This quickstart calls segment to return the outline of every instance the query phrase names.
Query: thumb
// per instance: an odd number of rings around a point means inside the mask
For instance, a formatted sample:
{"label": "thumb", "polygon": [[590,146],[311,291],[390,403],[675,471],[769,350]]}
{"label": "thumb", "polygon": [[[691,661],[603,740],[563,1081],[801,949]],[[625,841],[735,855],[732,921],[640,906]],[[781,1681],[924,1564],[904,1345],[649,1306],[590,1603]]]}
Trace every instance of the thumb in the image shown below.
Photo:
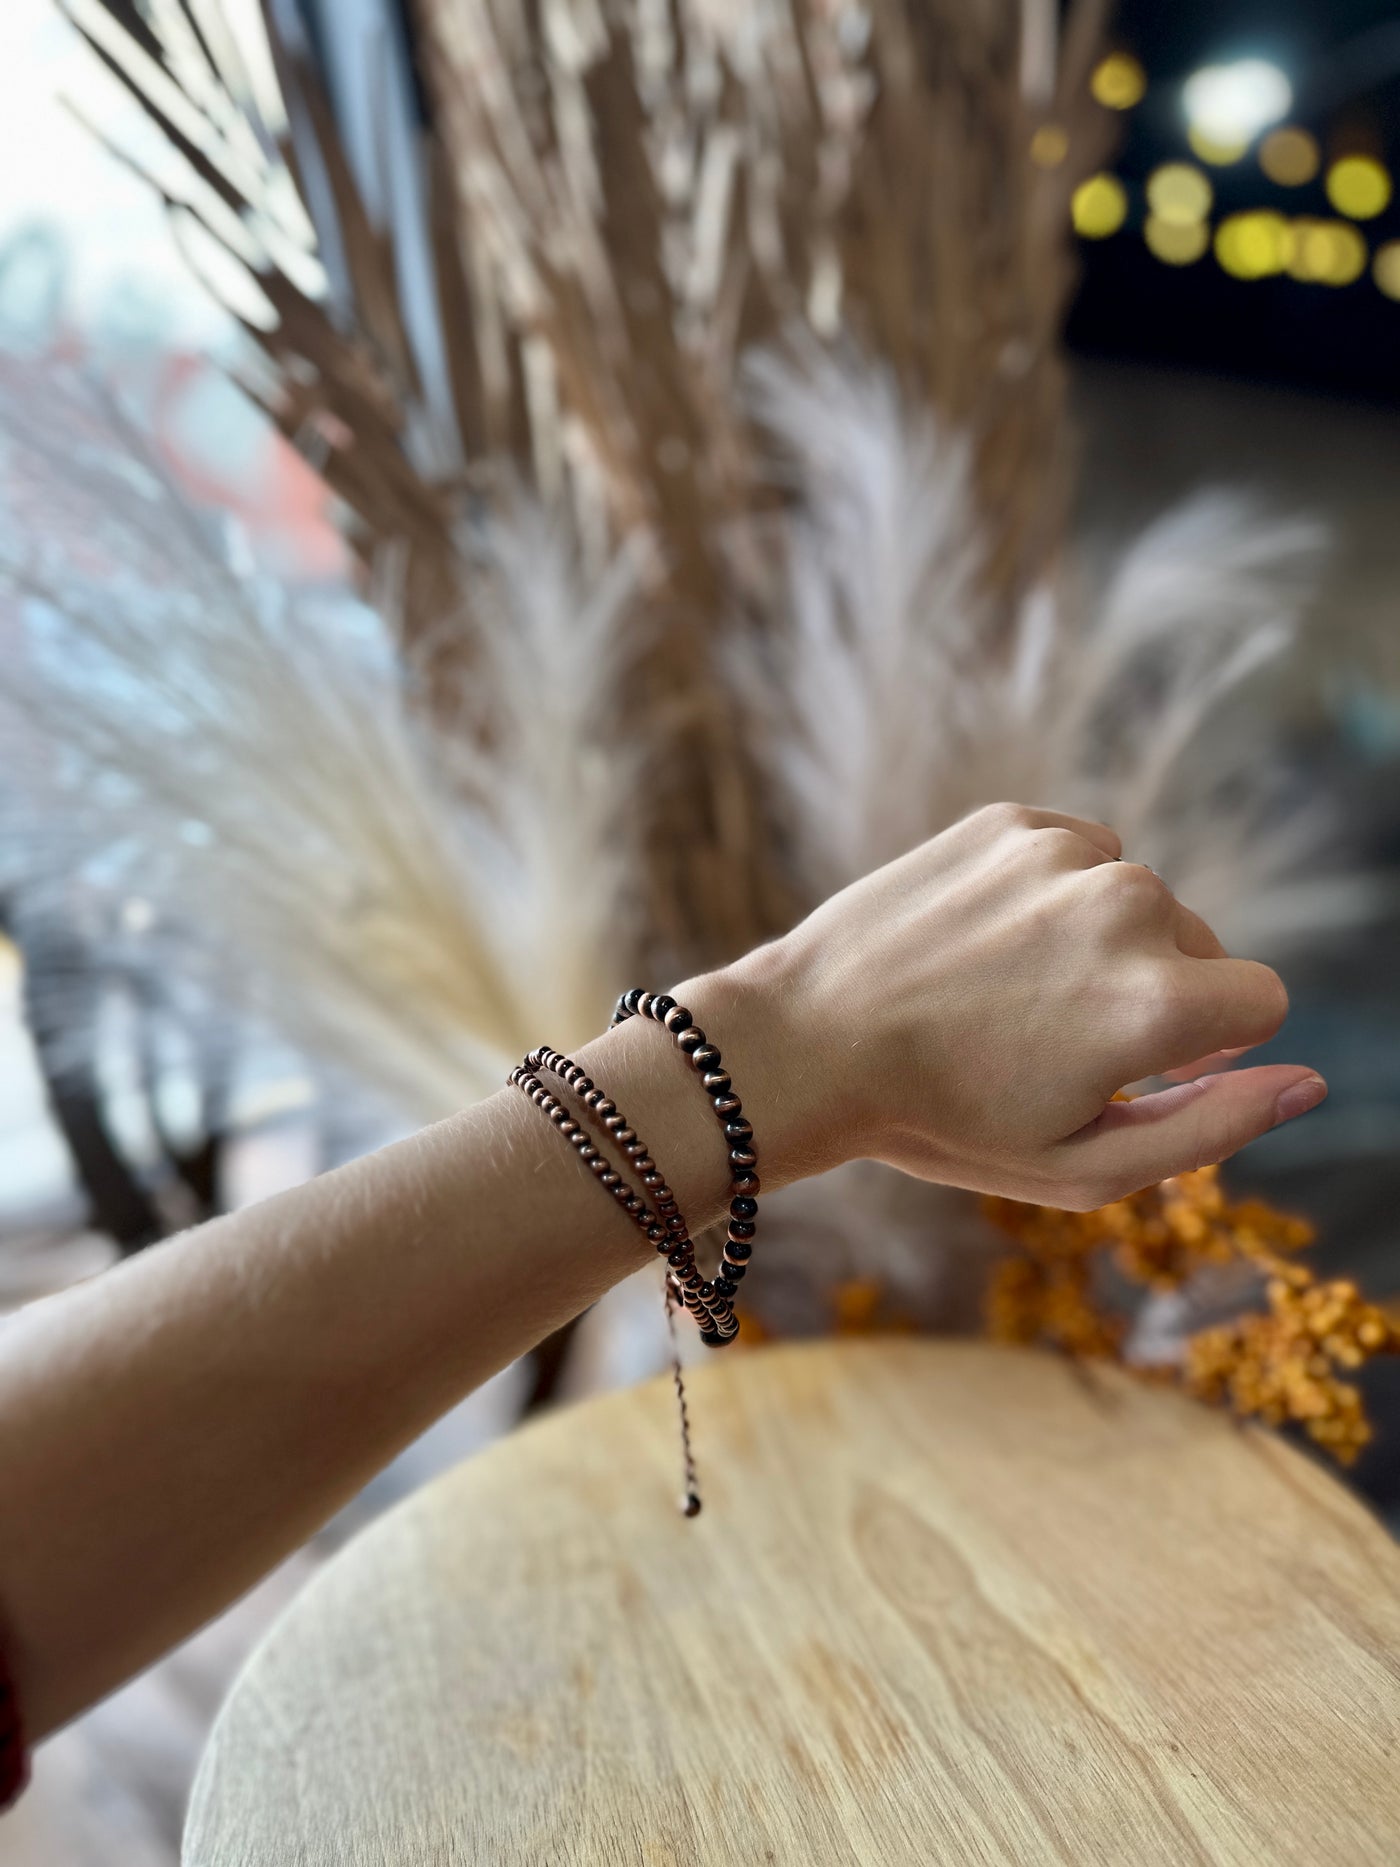
{"label": "thumb", "polygon": [[1327,1095],[1326,1083],[1314,1072],[1300,1066],[1272,1065],[1201,1078],[1129,1101],[1110,1103],[1099,1116],[1065,1142],[1068,1183],[1086,1196],[1078,1210],[1109,1203],[1173,1175],[1224,1160],[1266,1131],[1317,1106]]}

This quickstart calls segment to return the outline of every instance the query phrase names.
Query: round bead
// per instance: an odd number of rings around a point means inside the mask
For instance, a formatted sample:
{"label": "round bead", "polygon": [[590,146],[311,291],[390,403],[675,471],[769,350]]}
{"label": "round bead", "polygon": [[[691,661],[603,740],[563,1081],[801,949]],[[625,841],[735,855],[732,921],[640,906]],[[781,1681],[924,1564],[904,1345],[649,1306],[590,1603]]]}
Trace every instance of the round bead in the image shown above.
{"label": "round bead", "polygon": [[636,1131],[625,1124],[615,1131],[615,1137],[620,1145],[627,1149],[631,1143],[636,1141]]}
{"label": "round bead", "polygon": [[731,1200],[729,1209],[731,1217],[743,1221],[751,1221],[756,1218],[758,1209],[756,1199],[746,1195],[740,1195]]}
{"label": "round bead", "polygon": [[721,1060],[720,1052],[717,1047],[707,1042],[693,1053],[693,1061],[697,1067],[703,1071],[713,1071],[719,1067]]}
{"label": "round bead", "polygon": [[703,1086],[708,1094],[715,1096],[726,1093],[732,1089],[732,1083],[729,1074],[723,1070],[712,1070],[705,1073],[702,1080]]}
{"label": "round bead", "polygon": [[616,1105],[611,1099],[604,1096],[594,1103],[595,1112],[605,1123],[608,1117],[616,1112]]}
{"label": "round bead", "polygon": [[699,1496],[692,1491],[685,1494],[681,1501],[680,1507],[683,1515],[688,1518],[694,1518],[700,1514],[702,1506]]}
{"label": "round bead", "polygon": [[756,1223],[752,1221],[745,1221],[730,1219],[728,1229],[730,1238],[750,1239],[756,1234]]}
{"label": "round bead", "polygon": [[727,1262],[738,1264],[746,1264],[752,1255],[753,1247],[750,1241],[728,1239],[724,1247],[724,1256]]}
{"label": "round bead", "polygon": [[750,1146],[737,1146],[730,1149],[729,1158],[732,1165],[738,1167],[754,1167],[757,1162],[757,1154]]}
{"label": "round bead", "polygon": [[707,1301],[714,1297],[714,1284],[710,1281],[703,1281],[700,1287],[699,1294],[703,1300]]}
{"label": "round bead", "polygon": [[590,1167],[600,1178],[610,1171],[605,1157],[597,1155],[589,1160]]}
{"label": "round bead", "polygon": [[731,1118],[740,1114],[742,1110],[742,1104],[739,1097],[730,1092],[715,1099],[713,1104],[716,1114],[726,1122],[726,1126]]}
{"label": "round bead", "polygon": [[733,1176],[732,1184],[736,1193],[752,1197],[761,1190],[761,1182],[759,1176],[751,1170],[737,1170]]}
{"label": "round bead", "polygon": [[737,1262],[726,1256],[724,1264],[726,1278],[733,1282],[738,1282],[747,1274],[748,1264]]}
{"label": "round bead", "polygon": [[740,1116],[732,1118],[725,1123],[725,1135],[732,1143],[741,1144],[751,1140],[753,1132],[752,1127],[748,1120]]}
{"label": "round bead", "polygon": [[679,1033],[676,1040],[679,1048],[688,1055],[692,1054],[702,1046],[705,1041],[704,1034],[698,1027],[690,1026]]}
{"label": "round bead", "polygon": [[643,1203],[638,1195],[628,1188],[623,1203],[627,1211],[634,1215],[639,1213],[643,1208]]}
{"label": "round bead", "polygon": [[660,1241],[668,1237],[664,1226],[653,1220],[646,1227],[646,1235],[654,1241]]}
{"label": "round bead", "polygon": [[728,1275],[717,1277],[714,1281],[714,1287],[717,1294],[731,1303],[737,1294],[738,1286]]}
{"label": "round bead", "polygon": [[583,1145],[579,1149],[580,1158],[591,1165],[598,1156],[598,1149],[584,1137]]}
{"label": "round bead", "polygon": [[[642,1173],[643,1184],[651,1190],[663,1184],[662,1176],[653,1168]],[[640,1161],[636,1164],[640,1167]]]}
{"label": "round bead", "polygon": [[692,1022],[690,1011],[673,1003],[671,1007],[664,1016],[663,1022],[667,1030],[673,1033],[679,1033],[690,1027]]}
{"label": "round bead", "polygon": [[635,1014],[637,1007],[638,1001],[642,995],[643,988],[637,987],[629,990],[624,994],[620,1004],[631,1014]]}
{"label": "round bead", "polygon": [[665,1222],[667,1229],[674,1233],[686,1230],[686,1223],[682,1214],[674,1213],[666,1217]]}
{"label": "round bead", "polygon": [[663,1022],[669,1013],[675,1006],[676,1000],[668,995],[663,994],[653,998],[650,1010],[652,1016]]}
{"label": "round bead", "polygon": [[625,1125],[625,1117],[615,1110],[604,1118],[604,1127],[611,1133],[615,1133]]}
{"label": "round bead", "polygon": [[708,1346],[715,1347],[719,1346],[722,1339],[717,1330],[707,1327],[702,1327],[699,1332],[700,1340]]}
{"label": "round bead", "polygon": [[687,1249],[679,1249],[669,1253],[667,1261],[672,1268],[680,1270],[689,1262],[690,1254]]}

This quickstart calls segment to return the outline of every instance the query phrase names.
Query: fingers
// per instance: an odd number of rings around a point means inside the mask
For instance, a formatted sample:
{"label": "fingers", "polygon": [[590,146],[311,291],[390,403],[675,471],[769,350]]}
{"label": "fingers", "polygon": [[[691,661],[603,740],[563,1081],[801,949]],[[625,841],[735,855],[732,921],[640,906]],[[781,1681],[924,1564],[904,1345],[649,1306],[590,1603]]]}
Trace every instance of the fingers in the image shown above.
{"label": "fingers", "polygon": [[1278,974],[1258,962],[1231,959],[1191,960],[1174,953],[1167,959],[1152,955],[1138,972],[1133,996],[1123,1002],[1103,1061],[1113,1087],[1153,1076],[1168,1076],[1227,1052],[1240,1053],[1275,1036],[1286,1018],[1288,998]]}
{"label": "fingers", "polygon": [[1325,1082],[1313,1072],[1300,1066],[1272,1065],[1201,1079],[1128,1102],[1110,1103],[1098,1118],[1061,1145],[1066,1195],[1072,1210],[1088,1210],[1127,1196],[1170,1176],[1227,1159],[1252,1139],[1318,1105],[1327,1094]]}
{"label": "fingers", "polygon": [[1093,845],[1109,860],[1119,860],[1122,854],[1122,844],[1117,834],[1108,826],[1073,816],[1048,810],[1032,809],[1027,812],[1028,828],[1053,828],[1071,831]]}
{"label": "fingers", "polygon": [[1197,1058],[1187,1065],[1159,1072],[1167,1081],[1189,1081],[1206,1075],[1220,1073],[1229,1069],[1237,1058],[1248,1053],[1254,1046],[1244,1045],[1220,1050],[1210,1055]]}
{"label": "fingers", "polygon": [[1227,956],[1225,948],[1208,924],[1196,913],[1178,901],[1174,901],[1174,934],[1177,947],[1186,956],[1198,959],[1219,959]]}

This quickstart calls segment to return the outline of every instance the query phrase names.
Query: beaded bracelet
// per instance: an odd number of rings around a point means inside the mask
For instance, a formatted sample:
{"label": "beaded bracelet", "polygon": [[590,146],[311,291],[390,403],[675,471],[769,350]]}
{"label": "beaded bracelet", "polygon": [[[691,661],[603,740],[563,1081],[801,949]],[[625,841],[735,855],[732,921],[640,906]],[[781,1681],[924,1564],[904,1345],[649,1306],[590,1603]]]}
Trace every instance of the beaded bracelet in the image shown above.
{"label": "beaded bracelet", "polygon": [[[696,1321],[706,1345],[719,1346],[739,1333],[730,1295],[702,1276],[696,1264],[688,1226],[670,1189],[640,1138],[611,1100],[575,1062],[547,1046],[530,1052],[508,1079],[540,1107],[666,1260],[668,1283],[676,1299]],[[546,1067],[575,1093],[587,1114],[621,1147],[655,1203],[654,1211],[628,1183],[562,1102],[544,1087],[535,1072]]]}
{"label": "beaded bracelet", "polygon": [[[674,1321],[675,1305],[682,1304],[700,1326],[703,1340],[719,1342],[737,1334],[738,1324],[727,1301],[717,1298],[713,1284],[702,1279],[696,1266],[688,1228],[670,1190],[639,1137],[620,1112],[575,1062],[544,1046],[528,1054],[507,1079],[542,1110],[607,1190],[666,1258],[665,1309],[680,1436],[683,1485],[680,1504],[683,1515],[694,1518],[701,1510],[682,1366]],[[619,1143],[655,1200],[656,1211],[624,1179],[563,1103],[546,1088],[535,1072],[541,1067],[549,1068],[578,1095],[586,1111]]]}
{"label": "beaded bracelet", "polygon": [[753,1131],[718,1050],[673,996],[632,988],[619,998],[612,1021],[612,1028],[637,1015],[663,1025],[701,1077],[701,1082],[725,1136],[731,1173],[731,1200],[721,1276],[715,1280],[715,1289],[731,1302],[750,1263],[757,1226],[759,1180]]}

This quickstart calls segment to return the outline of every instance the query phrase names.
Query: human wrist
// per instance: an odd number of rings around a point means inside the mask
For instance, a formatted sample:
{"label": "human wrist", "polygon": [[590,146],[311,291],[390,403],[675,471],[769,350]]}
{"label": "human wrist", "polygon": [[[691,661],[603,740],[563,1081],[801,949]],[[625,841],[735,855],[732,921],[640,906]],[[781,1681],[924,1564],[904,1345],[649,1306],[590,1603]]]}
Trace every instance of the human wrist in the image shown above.
{"label": "human wrist", "polygon": [[823,1053],[821,1021],[810,1014],[799,965],[786,941],[779,940],[760,947],[730,965],[685,981],[673,989],[718,1046],[753,1127],[764,1185],[770,1189],[828,1170],[861,1153],[857,1123],[843,1103],[832,1059]]}

